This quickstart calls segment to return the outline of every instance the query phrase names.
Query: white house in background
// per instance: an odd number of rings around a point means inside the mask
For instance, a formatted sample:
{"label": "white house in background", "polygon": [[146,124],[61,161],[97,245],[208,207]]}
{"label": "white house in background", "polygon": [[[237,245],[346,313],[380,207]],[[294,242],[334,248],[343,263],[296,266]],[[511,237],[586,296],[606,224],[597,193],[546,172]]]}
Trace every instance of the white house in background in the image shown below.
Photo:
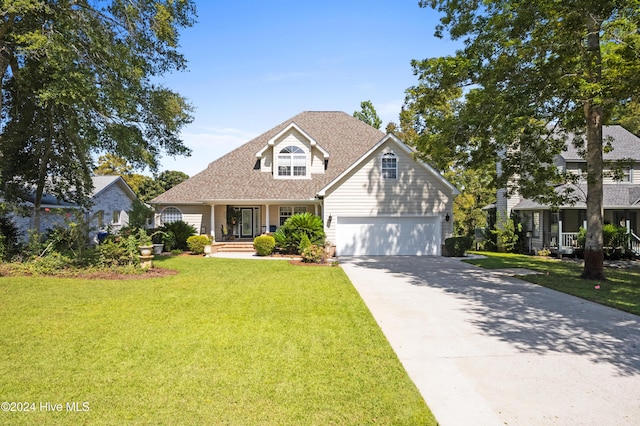
{"label": "white house in background", "polygon": [[[586,161],[570,142],[563,153],[556,158],[555,163],[562,171],[572,172],[583,177],[577,185],[570,185],[578,201],[572,205],[563,205],[555,209],[521,197],[518,193],[508,196],[505,189],[498,190],[496,202],[498,217],[509,217],[512,211],[518,212],[528,236],[527,246],[536,251],[543,248],[569,255],[577,248],[577,237],[580,226],[586,228]],[[640,241],[638,225],[640,224],[640,138],[618,125],[603,126],[603,138],[611,143],[612,150],[604,154],[604,161],[630,160],[630,164],[623,169],[622,181],[614,180],[611,168],[605,168],[603,190],[604,222],[627,227],[631,237],[632,248],[640,255]],[[564,185],[557,188],[558,192],[566,189]]]}
{"label": "white house in background", "polygon": [[[91,196],[92,208],[85,214],[90,223],[92,237],[100,230],[110,229],[117,232],[122,226],[128,225],[130,212],[134,201],[137,197],[127,183],[119,176],[92,176],[94,189]],[[75,212],[83,210],[80,206],[57,198],[48,194],[44,194],[41,204],[41,215],[40,232],[44,232],[58,225],[64,225],[66,217],[71,217]],[[30,216],[23,217],[15,215],[13,219],[19,231],[20,238],[27,240],[28,231],[34,229],[34,218]],[[32,206],[33,199],[26,198],[27,204]]]}
{"label": "white house in background", "polygon": [[224,229],[236,238],[250,240],[263,233],[274,231],[295,213],[310,212],[323,218],[327,239],[335,244],[337,255],[440,255],[442,242],[453,233],[453,200],[459,191],[430,166],[414,158],[412,150],[392,134],[386,134],[343,112],[302,112],[211,163],[206,169],[152,200],[157,209],[156,226],[182,219],[204,234],[210,234],[221,242]]}

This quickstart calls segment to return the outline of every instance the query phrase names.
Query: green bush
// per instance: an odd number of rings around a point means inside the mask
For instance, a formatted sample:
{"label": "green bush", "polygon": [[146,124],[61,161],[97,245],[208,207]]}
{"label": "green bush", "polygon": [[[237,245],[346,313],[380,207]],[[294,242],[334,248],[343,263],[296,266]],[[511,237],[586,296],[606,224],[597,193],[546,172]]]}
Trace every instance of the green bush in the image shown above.
{"label": "green bush", "polygon": [[310,245],[304,249],[301,253],[302,258],[303,262],[310,263],[323,263],[326,258],[326,252],[323,246],[314,245]]}
{"label": "green bush", "polygon": [[473,245],[473,238],[466,236],[459,237],[453,237],[445,239],[445,249],[448,256],[460,257],[465,255],[465,252],[471,249]]}
{"label": "green bush", "polygon": [[51,275],[61,270],[69,268],[73,265],[73,259],[58,252],[52,252],[44,256],[34,258],[34,259],[26,264],[29,271],[35,274]]}
{"label": "green bush", "polygon": [[195,255],[199,255],[204,254],[204,247],[212,243],[209,237],[205,235],[194,235],[187,238],[186,242],[189,250]]}
{"label": "green bush", "polygon": [[97,247],[97,265],[103,267],[108,267],[127,266],[132,264],[135,262],[134,257],[135,253],[130,253],[126,245],[121,240],[119,241],[109,238]]}
{"label": "green bush", "polygon": [[0,215],[0,261],[10,259],[11,257],[19,252],[18,247],[18,232],[17,228],[9,216]]}
{"label": "green bush", "polygon": [[303,253],[303,251],[312,245],[308,235],[303,233],[301,236],[299,245],[298,246],[298,251],[299,253]]}
{"label": "green bush", "polygon": [[175,244],[172,248],[167,247],[167,243],[165,240],[165,250],[171,250],[175,248],[182,250],[188,250],[187,241],[188,238],[196,233],[196,229],[192,226],[183,221],[175,221],[177,222],[168,223],[164,225],[162,231],[165,232],[171,232],[175,239]]}
{"label": "green bush", "polygon": [[253,244],[255,250],[258,256],[265,256],[270,255],[273,251],[275,247],[275,240],[273,236],[267,235],[262,235],[255,238]]}
{"label": "green bush", "polygon": [[[628,252],[628,242],[629,236],[626,228],[612,224],[605,224],[603,227],[603,254],[606,259],[615,260],[631,255]],[[582,226],[579,230],[577,240],[579,246],[581,250],[585,250],[586,238],[586,230]]]}
{"label": "green bush", "polygon": [[321,218],[312,214],[307,212],[307,213],[296,214],[289,218],[273,235],[275,239],[276,245],[280,250],[286,253],[300,253],[299,248],[304,235],[308,238],[311,244],[323,246],[325,236],[323,224]]}

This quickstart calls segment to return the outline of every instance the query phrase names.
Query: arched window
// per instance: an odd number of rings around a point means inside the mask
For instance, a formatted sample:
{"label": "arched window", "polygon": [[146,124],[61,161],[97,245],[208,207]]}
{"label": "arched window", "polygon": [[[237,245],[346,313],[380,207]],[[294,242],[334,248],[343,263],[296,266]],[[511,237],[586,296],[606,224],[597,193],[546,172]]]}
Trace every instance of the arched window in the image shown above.
{"label": "arched window", "polygon": [[306,154],[301,148],[294,146],[287,146],[280,151],[278,155],[278,177],[306,177],[307,173],[306,171],[307,167]]}
{"label": "arched window", "polygon": [[182,212],[178,208],[174,207],[166,207],[162,212],[160,218],[162,224],[170,223],[182,220]]}
{"label": "arched window", "polygon": [[382,179],[397,179],[397,157],[393,152],[388,152],[382,155],[381,169]]}

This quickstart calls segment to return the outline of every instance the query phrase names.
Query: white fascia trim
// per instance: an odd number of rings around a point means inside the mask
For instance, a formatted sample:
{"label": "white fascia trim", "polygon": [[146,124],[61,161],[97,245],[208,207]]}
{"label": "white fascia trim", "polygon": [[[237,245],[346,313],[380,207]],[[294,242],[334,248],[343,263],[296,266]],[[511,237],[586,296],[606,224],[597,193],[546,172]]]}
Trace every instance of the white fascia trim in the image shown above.
{"label": "white fascia trim", "polygon": [[323,201],[316,198],[309,199],[265,199],[243,200],[223,200],[219,199],[201,200],[201,204],[212,205],[210,204],[221,205],[225,204],[230,205],[240,206],[245,205],[249,206],[266,204],[273,205],[280,204],[284,205],[303,204],[321,204]]}
{"label": "white fascia trim", "polygon": [[452,191],[452,195],[457,195],[460,193],[458,189],[443,177],[438,171],[428,164],[423,161],[413,157],[414,152],[405,144],[393,134],[389,133],[382,140],[377,143],[354,163],[336,178],[318,192],[318,196],[323,197],[325,196],[328,190],[357,167],[383,144],[388,141],[393,141],[398,147],[402,149],[416,161],[416,163],[420,165],[437,178],[442,183]]}

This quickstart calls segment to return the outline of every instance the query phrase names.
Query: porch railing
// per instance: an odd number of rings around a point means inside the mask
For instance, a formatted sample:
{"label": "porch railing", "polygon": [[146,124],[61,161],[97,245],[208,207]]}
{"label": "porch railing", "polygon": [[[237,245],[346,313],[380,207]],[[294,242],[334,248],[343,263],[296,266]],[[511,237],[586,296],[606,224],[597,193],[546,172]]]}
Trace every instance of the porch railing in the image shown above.
{"label": "porch railing", "polygon": [[636,255],[640,255],[640,237],[637,235],[632,231],[631,230],[629,235],[630,241],[630,248]]}
{"label": "porch railing", "polygon": [[565,248],[578,248],[578,233],[576,232],[568,232],[570,233],[563,232],[561,235],[562,247]]}

